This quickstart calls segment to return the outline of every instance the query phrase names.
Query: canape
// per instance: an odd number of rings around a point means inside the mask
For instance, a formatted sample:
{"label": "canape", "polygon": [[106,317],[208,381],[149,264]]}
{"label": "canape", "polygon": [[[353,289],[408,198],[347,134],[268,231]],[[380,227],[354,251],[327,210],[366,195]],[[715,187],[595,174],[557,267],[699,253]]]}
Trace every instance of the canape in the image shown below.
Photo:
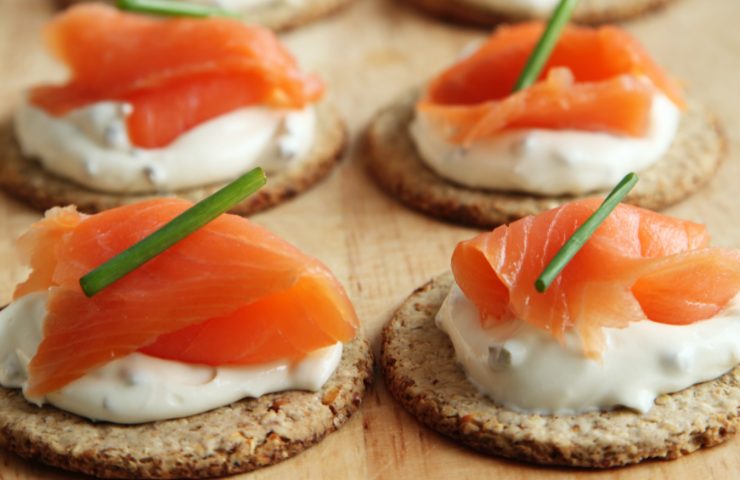
{"label": "canape", "polygon": [[400,307],[384,330],[381,363],[390,392],[404,407],[426,425],[481,452],[539,464],[605,468],[626,465],[649,459],[674,458],[723,442],[732,436],[740,423],[740,251],[710,247],[706,227],[625,204],[618,205],[542,294],[536,279],[567,240],[596,210],[598,199],[581,199],[538,215],[525,218],[458,244],[451,258],[452,274],[441,275],[414,292]]}
{"label": "canape", "polygon": [[91,286],[84,279],[101,271],[111,258],[122,258],[160,227],[173,224],[191,205],[183,199],[152,199],[90,216],[79,213],[74,207],[53,208],[20,239],[19,245],[33,271],[16,289],[13,302],[0,312],[0,446],[19,455],[65,469],[108,478],[203,478],[252,470],[284,460],[313,445],[341,425],[358,409],[373,369],[369,345],[361,336],[357,317],[341,285],[321,262],[304,254],[281,238],[241,217],[225,213],[104,288]]}
{"label": "canape", "polygon": [[368,168],[381,187],[411,207],[446,220],[486,228],[555,207],[573,199],[605,190],[628,171],[640,171],[642,180],[627,201],[647,208],[661,209],[690,195],[712,176],[723,158],[725,141],[715,117],[691,99],[685,100],[682,90],[647,54],[640,44],[626,32],[614,27],[594,28],[567,26],[535,83],[514,92],[515,84],[543,31],[541,22],[500,27],[483,43],[429,82],[423,89],[410,92],[377,115],[368,129]]}
{"label": "canape", "polygon": [[12,123],[1,128],[0,187],[40,209],[75,203],[81,211],[93,212],[166,194],[198,201],[256,165],[263,166],[271,177],[268,186],[232,209],[234,213],[247,214],[275,205],[308,189],[326,176],[337,163],[345,142],[345,127],[330,105],[321,100],[325,87],[317,76],[302,72],[292,56],[269,30],[228,19],[157,18],[122,12],[104,5],[84,4],[64,12],[49,24],[44,33],[51,50],[71,69],[71,78],[65,85],[43,85],[32,88],[18,106]]}

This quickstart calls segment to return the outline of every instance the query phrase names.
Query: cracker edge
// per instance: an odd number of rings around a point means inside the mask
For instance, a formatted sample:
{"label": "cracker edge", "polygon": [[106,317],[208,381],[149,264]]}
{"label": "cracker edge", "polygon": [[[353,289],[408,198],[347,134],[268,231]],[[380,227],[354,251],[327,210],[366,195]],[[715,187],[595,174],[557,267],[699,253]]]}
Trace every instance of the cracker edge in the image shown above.
{"label": "cracker edge", "polygon": [[[383,190],[410,208],[448,222],[484,229],[489,229],[528,215],[533,215],[577,199],[607,192],[596,192],[575,196],[537,196],[521,193],[474,189],[452,183],[434,173],[420,157],[407,130],[413,118],[415,100],[418,96],[419,89],[415,87],[378,112],[371,120],[365,132],[364,140],[367,152],[363,159],[367,170]],[[640,174],[641,180],[625,201],[644,208],[660,210],[688,197],[710,180],[726,157],[727,140],[717,118],[698,103],[690,101],[673,143],[663,158]],[[682,167],[681,171],[676,171],[676,167]]]}
{"label": "cracker edge", "polygon": [[[359,359],[347,365],[344,357],[333,377],[339,374],[340,369],[356,370],[357,375],[352,375],[352,385],[337,392],[331,378],[319,392],[290,391],[264,395],[256,399],[241,400],[233,405],[248,403],[260,404],[268,402],[282,401],[286,394],[302,397],[293,401],[300,401],[304,398],[313,397],[331,412],[332,421],[323,431],[315,432],[311,437],[291,440],[272,432],[264,440],[250,455],[240,456],[241,451],[207,452],[206,457],[177,462],[174,468],[162,469],[162,453],[156,458],[143,454],[138,457],[131,454],[110,454],[111,446],[106,446],[104,437],[97,452],[87,448],[81,451],[60,451],[52,446],[55,439],[25,431],[19,422],[0,425],[0,447],[30,461],[39,461],[58,468],[104,478],[207,478],[248,472],[275,464],[292,457],[322,440],[326,435],[339,429],[359,408],[367,389],[371,387],[373,380],[373,356],[368,342],[358,331],[358,337],[351,343],[357,345]],[[45,406],[30,415],[44,415],[44,421],[57,421],[62,423],[69,422],[68,428],[73,428],[81,419],[86,425],[91,423],[50,406]],[[184,419],[175,419],[132,426],[121,426],[104,423],[113,428],[123,430],[147,429],[156,424],[180,422]],[[207,423],[210,412],[185,418],[184,420],[194,419],[196,428],[198,423]],[[175,458],[181,458],[182,450],[166,452]],[[15,398],[25,405],[25,401],[19,393],[13,391]],[[5,406],[0,411],[0,415],[9,407]]]}
{"label": "cracker edge", "polygon": [[[425,13],[440,20],[483,28],[493,27],[504,23],[521,22],[535,19],[536,17],[522,13],[510,12],[490,6],[486,6],[482,1],[468,0],[402,0]],[[633,5],[624,6],[619,4],[614,4],[602,9],[592,8],[582,13],[576,12],[572,21],[583,24],[594,25],[629,20],[650,13],[655,13],[676,0],[646,0],[639,4],[635,1]]]}
{"label": "cracker edge", "polygon": [[[94,191],[48,172],[36,160],[24,157],[15,138],[12,121],[8,120],[0,128],[0,147],[5,151],[0,154],[0,187],[8,193],[40,211],[59,205],[76,204],[81,212],[92,213],[161,196],[177,196],[195,202],[199,201],[223,187],[225,183],[173,192],[145,194],[112,194]],[[250,215],[278,205],[289,200],[306,191],[323,180],[340,161],[347,146],[348,138],[346,126],[332,106],[325,102],[317,104],[317,132],[312,149],[300,163],[278,173],[269,176],[267,185],[231,209],[231,214]]]}

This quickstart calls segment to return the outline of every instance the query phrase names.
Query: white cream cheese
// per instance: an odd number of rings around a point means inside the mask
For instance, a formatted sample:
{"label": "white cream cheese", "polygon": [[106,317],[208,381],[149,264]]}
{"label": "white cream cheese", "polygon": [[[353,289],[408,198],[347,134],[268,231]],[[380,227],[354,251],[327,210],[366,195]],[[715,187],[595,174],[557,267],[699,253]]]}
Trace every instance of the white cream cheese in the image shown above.
{"label": "white cream cheese", "polygon": [[303,4],[305,0],[186,0],[190,3],[193,3],[216,7],[234,12],[248,12],[259,8],[281,3],[287,3],[293,5]]}
{"label": "white cream cheese", "polygon": [[439,175],[459,184],[475,188],[519,191],[546,195],[579,194],[610,188],[628,173],[642,171],[660,159],[668,149],[675,136],[680,118],[680,110],[664,94],[655,93],[650,112],[650,122],[647,134],[643,138],[620,137],[611,134],[573,130],[523,129],[505,131],[491,138],[478,141],[465,148],[448,141],[426,116],[418,112],[410,127],[410,132],[422,159]]}
{"label": "white cream cheese", "polygon": [[486,5],[491,8],[495,8],[505,12],[510,12],[514,14],[537,17],[538,18],[547,18],[553,11],[559,0],[485,0]]}
{"label": "white cream cheese", "polygon": [[257,107],[241,108],[207,121],[184,133],[167,146],[154,149],[137,148],[130,143],[125,118],[133,112],[130,104],[106,101],[92,104],[69,112],[61,117],[55,117],[25,101],[15,113],[16,134],[24,155],[37,158],[48,171],[95,190],[117,193],[166,192],[228,181],[256,166],[262,166],[268,174],[286,167],[299,160],[313,145],[316,125],[315,112],[312,106],[296,111]]}
{"label": "white cream cheese", "polygon": [[[139,353],[120,358],[94,370],[77,380],[43,398],[28,398],[32,402],[37,404],[48,403],[59,408],[91,419],[129,424],[189,416],[223,406],[246,397],[257,397],[267,393],[293,389],[317,391],[331,376],[341,360],[342,343],[316,351],[296,364],[284,361],[246,367],[213,367],[160,359]],[[43,325],[46,314],[47,292],[38,292],[21,297],[0,312],[0,385],[9,388],[25,388],[28,378],[28,364],[35,354],[43,335]]]}
{"label": "white cream cheese", "polygon": [[512,410],[545,414],[569,414],[609,409],[621,406],[647,413],[658,395],[678,391],[697,383],[717,378],[740,363],[740,295],[736,296],[727,309],[711,319],[684,326],[667,325],[649,321],[636,322],[623,329],[605,328],[606,349],[600,362],[588,359],[581,354],[580,342],[575,332],[567,333],[564,347],[549,334],[523,321],[485,329],[480,326],[478,308],[454,285],[436,317],[437,326],[450,337],[458,359],[471,382],[497,403]]}

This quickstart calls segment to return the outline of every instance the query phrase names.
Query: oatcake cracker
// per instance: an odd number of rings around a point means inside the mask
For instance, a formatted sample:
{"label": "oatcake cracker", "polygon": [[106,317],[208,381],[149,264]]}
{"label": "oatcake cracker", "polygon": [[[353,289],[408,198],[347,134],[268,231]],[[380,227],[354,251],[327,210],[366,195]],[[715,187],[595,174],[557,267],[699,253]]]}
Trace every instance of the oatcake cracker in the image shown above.
{"label": "oatcake cracker", "polygon": [[[465,23],[482,27],[489,27],[503,23],[547,18],[525,5],[519,4],[514,0],[504,3],[500,1],[478,0],[405,0],[427,13],[445,20]],[[598,24],[626,20],[660,8],[673,0],[581,0],[572,15],[572,21],[587,24]]]}
{"label": "oatcake cracker", "polygon": [[[287,31],[327,16],[332,14],[351,4],[353,0],[275,0],[264,5],[259,5],[244,14],[243,20],[248,23],[261,25],[276,31]],[[55,0],[60,7],[65,7],[86,1],[101,1],[99,0]],[[111,0],[107,3],[116,3]]]}
{"label": "oatcake cracker", "polygon": [[275,3],[258,8],[244,18],[246,22],[260,24],[276,31],[284,31],[293,29],[332,14],[351,4],[353,0],[307,0],[303,1],[289,0],[279,0]]}
{"label": "oatcake cracker", "polygon": [[[407,129],[413,118],[417,92],[413,91],[382,111],[372,120],[367,132],[368,153],[366,160],[369,171],[382,188],[412,208],[445,220],[486,229],[529,215],[553,208],[573,200],[579,196],[565,196],[551,197],[522,193],[477,189],[459,185],[441,177],[431,170],[420,157]],[[626,199],[628,203],[655,210],[660,210],[690,195],[711,178],[724,158],[726,146],[725,138],[716,119],[705,109],[689,99],[688,108],[683,114],[676,137],[664,157],[647,169],[639,173],[640,181]],[[582,195],[591,196],[599,192]]]}
{"label": "oatcake cracker", "polygon": [[436,278],[414,292],[400,307],[384,329],[380,362],[390,393],[416,418],[431,428],[484,453],[540,464],[601,468],[621,466],[649,459],[673,459],[702,448],[719,444],[734,434],[740,424],[740,365],[720,378],[693,386],[676,393],[659,396],[651,410],[644,415],[626,409],[571,415],[546,416],[513,412],[498,406],[469,383],[461,367],[456,363],[454,350],[446,334],[436,327],[434,318],[452,283],[451,273]]}
{"label": "oatcake cracker", "polygon": [[[0,188],[42,211],[58,205],[76,204],[81,212],[92,213],[122,205],[165,195],[173,195],[196,202],[208,196],[226,184],[219,184],[177,191],[146,194],[127,194],[98,192],[77,184],[47,171],[34,159],[24,157],[14,136],[11,122],[6,122],[0,129]],[[230,213],[249,215],[281,203],[305,191],[324,178],[339,161],[346,142],[346,131],[343,123],[334,109],[324,102],[316,106],[317,118],[317,128],[313,146],[306,156],[290,167],[268,176],[267,184],[257,192],[233,208]]]}
{"label": "oatcake cracker", "polygon": [[0,446],[28,459],[41,461],[57,467],[106,478],[203,478],[246,472],[282,461],[317,443],[327,434],[339,428],[359,407],[366,388],[372,380],[372,360],[368,342],[359,337],[345,345],[341,362],[334,374],[319,392],[289,391],[264,395],[256,399],[246,399],[205,413],[183,418],[136,425],[118,425],[107,423],[95,423],[49,406],[39,408],[28,403],[17,390],[0,388]]}

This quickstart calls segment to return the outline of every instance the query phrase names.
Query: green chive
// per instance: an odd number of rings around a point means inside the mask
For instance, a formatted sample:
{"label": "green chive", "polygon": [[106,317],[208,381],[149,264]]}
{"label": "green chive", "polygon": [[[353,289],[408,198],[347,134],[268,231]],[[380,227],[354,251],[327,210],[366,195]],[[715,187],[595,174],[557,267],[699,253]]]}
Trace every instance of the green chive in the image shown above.
{"label": "green chive", "polygon": [[536,46],[528,59],[526,64],[515,85],[513,91],[515,92],[528,87],[536,81],[540,74],[559,38],[562,30],[569,20],[578,0],[561,0],[554,12]]}
{"label": "green chive", "polygon": [[85,275],[79,281],[85,295],[91,297],[164,251],[213,220],[256,191],[266,183],[264,171],[259,167],[250,171],[210,196],[194,205],[153,233]]}
{"label": "green chive", "polygon": [[118,0],[117,5],[119,9],[137,12],[160,15],[171,16],[204,17],[222,16],[226,17],[241,18],[241,14],[217,8],[204,5],[193,4],[172,0]]}
{"label": "green chive", "polygon": [[579,227],[560,249],[533,284],[538,292],[543,293],[584,245],[602,223],[639,180],[635,173],[628,173],[617,185],[604,200],[597,210]]}

